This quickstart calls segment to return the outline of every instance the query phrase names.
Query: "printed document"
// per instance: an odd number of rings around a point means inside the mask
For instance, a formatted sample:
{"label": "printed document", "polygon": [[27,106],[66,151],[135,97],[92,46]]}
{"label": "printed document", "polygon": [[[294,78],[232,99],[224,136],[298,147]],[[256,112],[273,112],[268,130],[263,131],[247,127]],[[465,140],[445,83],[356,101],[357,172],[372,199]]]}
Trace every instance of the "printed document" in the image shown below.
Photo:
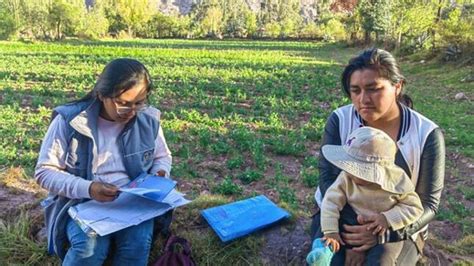
{"label": "printed document", "polygon": [[189,200],[185,199],[183,194],[174,189],[175,182],[165,178],[148,175],[141,180],[137,178],[126,187],[122,188],[118,198],[110,202],[100,202],[93,200],[88,201],[69,208],[68,212],[72,219],[76,221],[83,231],[89,234],[96,234],[103,236],[140,223],[161,215],[172,209],[182,206],[190,202]]}

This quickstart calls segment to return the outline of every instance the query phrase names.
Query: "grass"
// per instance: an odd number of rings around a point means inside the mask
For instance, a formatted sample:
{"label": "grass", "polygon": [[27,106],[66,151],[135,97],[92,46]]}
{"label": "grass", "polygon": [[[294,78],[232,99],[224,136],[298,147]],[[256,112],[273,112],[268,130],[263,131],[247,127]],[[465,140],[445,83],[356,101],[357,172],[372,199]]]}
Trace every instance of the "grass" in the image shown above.
{"label": "grass", "polygon": [[467,200],[473,201],[474,199],[474,188],[470,187],[469,187],[462,186],[458,187],[459,191],[463,194],[464,198]]}
{"label": "grass", "polygon": [[439,220],[447,220],[461,225],[461,227],[465,235],[470,235],[474,234],[474,224],[472,221],[472,217],[474,214],[474,210],[470,209],[471,208],[465,206],[463,202],[456,199],[452,196],[448,196],[446,202],[442,204],[438,213],[435,217]]}
{"label": "grass", "polygon": [[465,255],[470,255],[474,254],[474,235],[468,235],[457,241],[453,243],[448,245],[444,242],[436,239],[431,239],[432,243],[436,246],[440,248],[451,252],[456,254]]}
{"label": "grass", "polygon": [[247,265],[260,261],[259,255],[260,247],[263,243],[263,238],[260,236],[253,236],[237,240],[225,245],[221,243],[219,239],[211,229],[205,225],[206,223],[199,213],[200,210],[223,204],[230,202],[229,198],[217,195],[198,196],[188,207],[176,210],[174,215],[175,219],[172,225],[172,231],[179,232],[179,235],[191,241],[194,257],[198,265],[221,265],[225,264],[234,265]]}
{"label": "grass", "polygon": [[56,258],[53,258],[47,255],[46,248],[46,243],[39,243],[33,240],[31,229],[31,224],[34,223],[30,218],[26,212],[22,212],[15,220],[8,223],[0,220],[0,260],[2,264],[9,265],[13,264],[34,265],[59,264]]}
{"label": "grass", "polygon": [[[410,62],[405,65],[404,69],[405,73],[411,73],[408,77],[408,93],[414,100],[415,109],[438,124],[443,129],[448,150],[454,152],[458,152],[470,158],[474,158],[474,140],[472,137],[472,131],[474,127],[474,109],[472,109],[474,97],[474,88],[471,82],[462,82],[463,79],[474,73],[474,66],[468,66],[460,67],[453,63],[445,63],[441,65],[433,62],[429,63]],[[455,94],[463,92],[467,97],[467,99],[459,100],[455,100]]]}
{"label": "grass", "polygon": [[[174,159],[172,174],[186,190],[193,203],[176,211],[173,230],[191,240],[195,257],[199,264],[262,264],[260,251],[266,240],[262,235],[255,235],[223,246],[200,217],[199,211],[205,208],[263,193],[293,214],[292,224],[299,218],[308,219],[313,205],[313,195],[319,175],[315,153],[320,143],[326,119],[332,110],[349,102],[341,92],[339,82],[342,66],[360,49],[347,47],[341,44],[305,42],[169,40],[93,41],[69,40],[56,43],[44,43],[0,42],[0,169],[17,169],[15,176],[22,176],[22,184],[32,176],[41,141],[47,129],[53,107],[85,95],[93,86],[96,78],[107,62],[118,57],[133,57],[144,63],[151,72],[155,87],[149,102],[162,111],[162,126]],[[474,158],[472,134],[473,125],[471,101],[460,101],[453,104],[454,94],[461,91],[474,100],[472,86],[459,81],[473,70],[469,66],[458,69],[454,66],[428,62],[424,64],[407,60],[402,62],[403,70],[409,81],[407,91],[414,99],[416,109],[437,123],[444,129],[448,151],[460,153],[470,159]],[[10,251],[3,253],[11,263],[31,262],[35,264],[49,263],[51,258],[43,257],[42,244],[31,241],[24,245],[38,245],[18,255],[0,243],[0,249]],[[472,227],[469,210],[464,209],[452,198],[443,208],[437,218],[451,220]],[[12,246],[21,245],[31,237],[20,224],[3,224],[1,237],[13,242]],[[472,200],[472,188],[462,187],[460,191],[468,200]],[[152,258],[156,257],[161,243],[157,242]],[[33,223],[25,216],[20,216],[22,223]],[[20,236],[11,239],[10,231]],[[14,184],[14,178],[6,181]]]}

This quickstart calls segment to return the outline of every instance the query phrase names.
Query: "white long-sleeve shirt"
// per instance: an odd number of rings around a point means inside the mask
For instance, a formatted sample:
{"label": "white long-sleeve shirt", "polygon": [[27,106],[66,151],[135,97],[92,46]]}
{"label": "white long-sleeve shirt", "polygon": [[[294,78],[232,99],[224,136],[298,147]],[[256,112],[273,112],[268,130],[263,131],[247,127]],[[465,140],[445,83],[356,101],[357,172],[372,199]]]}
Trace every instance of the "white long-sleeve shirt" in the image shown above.
{"label": "white long-sleeve shirt", "polygon": [[[65,171],[68,152],[68,147],[66,135],[66,122],[61,115],[57,115],[53,120],[50,125],[43,141],[39,155],[35,176],[38,183],[44,188],[56,194],[62,195],[72,199],[86,198],[90,198],[89,189],[92,181],[73,175]],[[94,180],[110,183],[120,187],[126,185],[132,177],[128,177],[126,171],[118,144],[117,139],[125,124],[106,120],[99,117],[98,121],[97,152],[97,170],[94,176]],[[161,126],[160,126],[155,142],[154,161],[151,173],[155,173],[161,170],[165,171],[168,178],[172,161],[171,153],[166,143]]]}

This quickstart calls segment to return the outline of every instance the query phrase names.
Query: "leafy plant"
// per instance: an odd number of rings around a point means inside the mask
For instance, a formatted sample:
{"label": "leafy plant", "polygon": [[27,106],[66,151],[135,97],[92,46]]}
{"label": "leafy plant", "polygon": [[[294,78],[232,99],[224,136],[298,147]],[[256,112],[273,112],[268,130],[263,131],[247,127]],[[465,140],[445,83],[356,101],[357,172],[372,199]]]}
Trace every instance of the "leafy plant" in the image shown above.
{"label": "leafy plant", "polygon": [[4,263],[8,264],[22,262],[20,263],[30,265],[37,264],[43,264],[47,262],[52,263],[55,259],[49,257],[46,251],[46,243],[38,243],[31,238],[33,222],[30,216],[23,212],[17,217],[15,221],[10,223],[5,223],[5,221],[0,221],[0,260]]}
{"label": "leafy plant", "polygon": [[437,219],[442,220],[449,220],[454,222],[458,222],[472,215],[472,211],[466,207],[463,203],[458,201],[453,197],[448,197],[447,201],[447,205],[446,208],[441,208],[438,214],[437,215]]}
{"label": "leafy plant", "polygon": [[239,194],[244,190],[238,184],[234,183],[234,182],[231,177],[226,177],[225,179],[216,186],[215,186],[213,190],[217,193],[225,195],[235,195]]}
{"label": "leafy plant", "polygon": [[248,184],[252,182],[260,180],[264,177],[262,173],[263,172],[261,172],[257,170],[248,169],[246,170],[237,177],[245,184]]}

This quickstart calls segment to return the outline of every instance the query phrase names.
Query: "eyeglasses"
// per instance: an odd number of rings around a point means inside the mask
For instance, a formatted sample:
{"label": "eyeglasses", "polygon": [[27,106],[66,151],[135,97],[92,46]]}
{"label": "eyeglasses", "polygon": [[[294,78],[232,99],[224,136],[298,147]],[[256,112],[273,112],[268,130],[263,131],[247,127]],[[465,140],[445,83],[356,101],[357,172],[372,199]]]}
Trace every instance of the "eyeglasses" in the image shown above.
{"label": "eyeglasses", "polygon": [[133,109],[136,113],[137,112],[143,111],[147,106],[146,98],[145,100],[134,103],[130,103],[128,102],[122,101],[116,98],[112,98],[113,103],[114,102],[116,109],[117,115],[122,115],[129,114]]}

